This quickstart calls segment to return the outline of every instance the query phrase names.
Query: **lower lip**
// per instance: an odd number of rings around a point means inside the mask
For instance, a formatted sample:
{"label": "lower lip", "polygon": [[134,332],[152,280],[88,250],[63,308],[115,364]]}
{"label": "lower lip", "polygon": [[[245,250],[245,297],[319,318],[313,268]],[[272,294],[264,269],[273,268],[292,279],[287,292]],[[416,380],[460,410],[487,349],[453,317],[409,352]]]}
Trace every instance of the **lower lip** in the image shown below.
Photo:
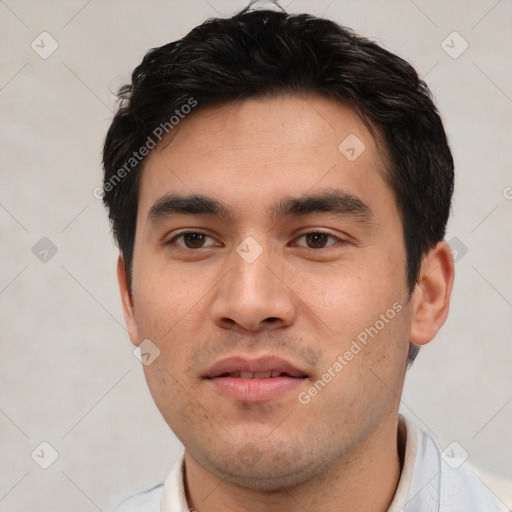
{"label": "lower lip", "polygon": [[282,377],[251,379],[227,377],[218,377],[209,379],[219,392],[229,397],[239,401],[249,401],[254,402],[272,400],[277,398],[284,393],[294,389],[303,383],[307,379],[302,378]]}

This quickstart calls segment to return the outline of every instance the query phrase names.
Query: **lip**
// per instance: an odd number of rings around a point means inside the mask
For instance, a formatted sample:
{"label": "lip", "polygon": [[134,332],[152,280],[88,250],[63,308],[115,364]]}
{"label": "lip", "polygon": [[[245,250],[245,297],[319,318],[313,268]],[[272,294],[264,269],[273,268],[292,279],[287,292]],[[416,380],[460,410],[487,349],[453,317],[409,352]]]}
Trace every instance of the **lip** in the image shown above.
{"label": "lip", "polygon": [[204,376],[206,378],[218,378],[226,374],[243,373],[256,373],[275,372],[284,373],[292,377],[299,377],[308,376],[305,372],[286,360],[276,356],[268,356],[257,358],[247,358],[240,356],[236,356],[223,359],[217,362],[208,370]]}
{"label": "lip", "polygon": [[[222,394],[237,401],[248,401],[255,402],[273,400],[285,393],[303,384],[304,380],[308,378],[307,374],[288,361],[276,356],[268,356],[255,359],[249,359],[242,357],[232,357],[223,359],[214,364],[203,377],[208,381]],[[250,376],[247,374],[256,374]]]}

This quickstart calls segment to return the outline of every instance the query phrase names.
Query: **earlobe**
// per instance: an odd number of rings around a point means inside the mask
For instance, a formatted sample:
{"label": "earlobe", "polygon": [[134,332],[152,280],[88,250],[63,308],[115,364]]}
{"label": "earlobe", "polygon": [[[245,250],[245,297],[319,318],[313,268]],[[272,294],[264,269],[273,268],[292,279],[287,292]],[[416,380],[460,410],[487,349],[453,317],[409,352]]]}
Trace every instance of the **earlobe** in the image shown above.
{"label": "earlobe", "polygon": [[414,291],[412,301],[413,306],[411,324],[410,341],[417,345],[422,345],[431,341],[435,336],[447,318],[454,277],[454,263],[450,245],[444,241],[438,243],[423,259],[419,279]]}
{"label": "earlobe", "polygon": [[137,323],[135,317],[133,298],[128,281],[126,271],[125,264],[121,254],[118,256],[117,271],[118,281],[123,309],[123,313],[131,342],[136,346],[138,346],[140,342]]}

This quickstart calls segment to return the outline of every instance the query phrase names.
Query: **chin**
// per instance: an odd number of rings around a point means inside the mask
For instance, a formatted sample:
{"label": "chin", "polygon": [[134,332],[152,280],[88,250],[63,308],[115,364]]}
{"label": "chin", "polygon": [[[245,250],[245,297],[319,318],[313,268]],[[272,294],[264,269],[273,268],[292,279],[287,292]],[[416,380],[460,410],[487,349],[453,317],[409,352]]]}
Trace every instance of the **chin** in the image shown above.
{"label": "chin", "polygon": [[310,467],[300,469],[297,473],[290,474],[288,467],[287,474],[277,476],[277,472],[270,476],[268,469],[264,475],[261,471],[251,473],[246,475],[239,473],[236,474],[222,473],[224,480],[243,488],[268,493],[273,493],[282,492],[284,489],[291,490],[295,487],[309,481],[318,475],[310,469]]}
{"label": "chin", "polygon": [[329,463],[328,458],[319,454],[307,453],[303,450],[292,448],[281,450],[265,447],[260,452],[256,444],[247,443],[239,450],[225,451],[217,456],[210,453],[204,455],[197,461],[204,467],[219,478],[241,487],[257,491],[274,492],[290,489],[320,476],[328,469]]}

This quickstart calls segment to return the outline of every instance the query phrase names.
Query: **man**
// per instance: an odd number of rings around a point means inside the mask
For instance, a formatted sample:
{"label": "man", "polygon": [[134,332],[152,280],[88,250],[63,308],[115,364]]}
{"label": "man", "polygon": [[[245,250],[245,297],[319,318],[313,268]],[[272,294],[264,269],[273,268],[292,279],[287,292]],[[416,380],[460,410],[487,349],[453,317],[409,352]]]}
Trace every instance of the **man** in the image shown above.
{"label": "man", "polygon": [[140,347],[146,379],[158,409],[185,448],[164,484],[124,502],[118,510],[179,512],[256,511],[496,511],[488,492],[464,466],[454,469],[444,462],[433,440],[397,413],[405,374],[420,346],[431,341],[447,317],[454,273],[451,250],[443,240],[453,188],[453,163],[443,126],[426,86],[407,62],[328,20],[248,8],[232,18],[209,20],[180,40],[150,51],[132,75],[132,84],[119,92],[123,100],[109,130],[104,147],[104,199],[120,250],[118,275],[125,317],[132,343]]}

